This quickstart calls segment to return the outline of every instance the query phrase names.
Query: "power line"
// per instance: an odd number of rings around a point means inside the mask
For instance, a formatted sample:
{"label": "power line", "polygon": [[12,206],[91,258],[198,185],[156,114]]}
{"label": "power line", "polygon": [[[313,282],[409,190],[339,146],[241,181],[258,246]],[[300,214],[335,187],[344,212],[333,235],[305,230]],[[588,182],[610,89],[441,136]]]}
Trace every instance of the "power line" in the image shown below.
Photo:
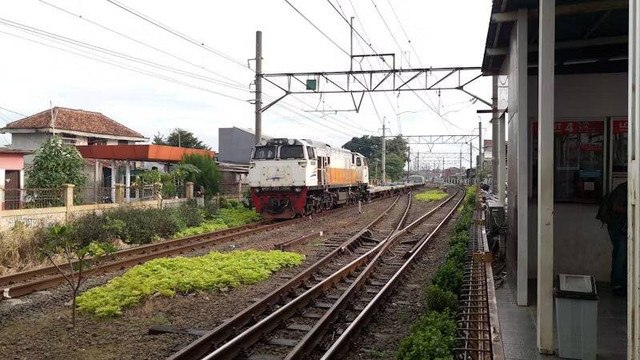
{"label": "power line", "polygon": [[[295,7],[292,3],[287,0],[283,0],[292,8],[311,25],[319,32],[328,40],[345,54],[349,56],[350,56],[350,53],[348,52],[336,42],[331,38],[314,23]],[[111,0],[106,0],[109,1],[113,1]]]}
{"label": "power line", "polygon": [[135,16],[180,38],[210,52],[246,69],[251,69],[246,64],[220,51],[212,48],[204,44],[204,42],[198,41],[185,34],[182,33],[148,16],[115,0],[106,0],[106,1],[119,8]]}
{"label": "power line", "polygon": [[6,19],[0,18],[0,23],[17,29],[21,31],[31,33],[41,37],[51,38],[62,42],[67,43],[118,58],[141,64],[162,70],[185,76],[200,80],[207,81],[223,86],[229,87],[236,90],[248,92],[248,90],[239,86],[225,84],[221,84],[219,80],[195,73],[175,68],[151,61],[102,47],[70,38],[33,27],[15,22]]}
{"label": "power line", "polygon": [[401,29],[406,38],[418,61],[422,68],[422,62],[417,51],[415,49],[406,30],[403,25],[398,16],[391,2],[391,0],[386,0],[389,5],[394,15],[396,20],[400,26]]}
{"label": "power line", "polygon": [[66,49],[49,44],[36,40],[19,35],[3,31],[0,30],[1,33],[35,43],[51,48],[66,52],[74,55],[86,58],[134,72],[170,82],[206,92],[229,98],[235,100],[245,103],[246,100],[205,88],[159,74],[155,73],[113,60],[106,60],[103,58],[91,56]]}
{"label": "power line", "polygon": [[13,113],[17,115],[25,116],[26,117],[27,115],[17,112],[13,110],[8,109],[0,106],[0,109]]}
{"label": "power line", "polygon": [[38,0],[41,2],[55,9],[72,16],[80,19],[129,40],[138,44],[146,47],[180,61],[203,70],[232,82],[235,84],[233,84],[218,80],[220,85],[231,85],[229,86],[238,85],[243,86],[243,84],[226,76],[211,70],[203,66],[194,63],[186,59],[139,40],[90,19],[82,15],[75,13],[56,5],[43,0]]}

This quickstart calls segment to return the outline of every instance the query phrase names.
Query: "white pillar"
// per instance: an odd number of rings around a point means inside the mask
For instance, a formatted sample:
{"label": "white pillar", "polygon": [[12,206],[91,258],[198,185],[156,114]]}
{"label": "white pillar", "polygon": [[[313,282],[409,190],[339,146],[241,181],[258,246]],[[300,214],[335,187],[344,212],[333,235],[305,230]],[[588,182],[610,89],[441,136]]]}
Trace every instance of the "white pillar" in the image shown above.
{"label": "white pillar", "polygon": [[518,11],[517,28],[517,60],[518,64],[517,77],[517,100],[518,106],[516,139],[511,140],[514,145],[510,148],[516,150],[517,204],[517,296],[517,305],[528,306],[528,242],[528,185],[529,173],[528,141],[532,136],[528,122],[528,96],[527,92],[528,72],[528,16],[526,8]]}
{"label": "white pillar", "polygon": [[131,165],[130,161],[126,161],[125,170],[125,202],[129,202],[131,193],[130,194],[131,178]]}
{"label": "white pillar", "polygon": [[554,349],[553,309],[554,239],[554,138],[554,86],[555,66],[554,62],[555,30],[555,0],[540,0],[539,19],[539,41],[538,110],[539,123],[538,130],[538,200],[537,247],[538,251],[537,272],[537,343],[539,352],[543,354],[552,354]]}
{"label": "white pillar", "polygon": [[640,5],[637,0],[631,0],[629,4],[629,52],[628,117],[629,121],[628,162],[628,265],[627,330],[627,359],[632,360],[640,359],[640,242],[640,206],[638,190],[640,183],[640,96],[637,90],[640,85],[640,37],[638,33],[640,29]]}
{"label": "white pillar", "polygon": [[505,198],[505,194],[506,188],[505,189],[506,177],[506,153],[505,130],[506,130],[505,123],[505,116],[504,114],[498,118],[498,154],[497,152],[498,160],[498,185],[497,187],[498,191],[498,195],[499,205],[506,206]]}
{"label": "white pillar", "polygon": [[99,177],[100,161],[99,159],[94,159],[94,195],[93,199],[94,203],[99,203],[99,198],[100,194],[98,189],[100,188],[98,181]]}
{"label": "white pillar", "polygon": [[491,183],[491,189],[494,193],[498,191],[497,182],[498,184],[498,148],[499,126],[498,115],[499,111],[498,106],[498,75],[494,75],[492,78],[492,117],[491,121],[492,127],[492,155],[491,168],[492,172]]}
{"label": "white pillar", "polygon": [[117,170],[116,161],[112,159],[111,174],[111,199],[113,203],[115,203],[116,191],[115,186],[116,188],[117,178],[116,180],[117,174]]}

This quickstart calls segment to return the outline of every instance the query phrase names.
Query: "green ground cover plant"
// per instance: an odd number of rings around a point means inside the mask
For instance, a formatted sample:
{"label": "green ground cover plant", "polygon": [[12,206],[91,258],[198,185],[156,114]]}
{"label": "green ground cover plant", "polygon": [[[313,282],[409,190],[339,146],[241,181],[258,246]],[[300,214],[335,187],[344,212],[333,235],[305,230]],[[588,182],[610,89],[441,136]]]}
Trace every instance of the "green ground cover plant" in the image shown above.
{"label": "green ground cover plant", "polygon": [[138,305],[145,299],[154,294],[170,297],[178,293],[188,293],[201,290],[206,291],[214,291],[238,286],[242,284],[252,284],[267,279],[272,273],[285,267],[296,266],[302,263],[304,255],[276,250],[268,251],[246,250],[248,251],[234,251],[226,253],[212,252],[204,256],[188,258],[183,257],[156,259],[130,269],[122,276],[112,279],[105,285],[91,289],[81,294],[77,300],[78,310],[101,317],[107,317],[121,315],[122,309]]}
{"label": "green ground cover plant", "polygon": [[398,349],[397,356],[398,360],[439,360],[452,359],[452,351],[455,345],[455,318],[459,303],[459,296],[463,280],[463,269],[467,256],[467,246],[470,239],[470,227],[473,221],[473,213],[475,205],[475,187],[467,187],[467,192],[457,220],[449,237],[449,248],[446,262],[436,271],[431,285],[426,286],[424,300],[427,311],[411,328],[410,333],[401,343]]}
{"label": "green ground cover plant", "polygon": [[417,200],[428,202],[441,200],[447,197],[448,195],[447,193],[439,189],[430,189],[415,195],[414,198]]}

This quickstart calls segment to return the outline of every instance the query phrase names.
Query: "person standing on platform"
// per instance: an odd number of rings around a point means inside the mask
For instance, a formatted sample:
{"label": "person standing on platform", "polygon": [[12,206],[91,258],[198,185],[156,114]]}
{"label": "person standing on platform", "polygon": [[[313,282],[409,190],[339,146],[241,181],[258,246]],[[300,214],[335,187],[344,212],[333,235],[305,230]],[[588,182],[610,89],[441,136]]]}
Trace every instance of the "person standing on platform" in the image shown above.
{"label": "person standing on platform", "polygon": [[628,231],[627,226],[627,181],[619,185],[602,199],[596,218],[607,224],[608,232],[613,246],[612,259],[611,282],[612,291],[618,295],[623,295],[626,293],[627,277],[627,235]]}

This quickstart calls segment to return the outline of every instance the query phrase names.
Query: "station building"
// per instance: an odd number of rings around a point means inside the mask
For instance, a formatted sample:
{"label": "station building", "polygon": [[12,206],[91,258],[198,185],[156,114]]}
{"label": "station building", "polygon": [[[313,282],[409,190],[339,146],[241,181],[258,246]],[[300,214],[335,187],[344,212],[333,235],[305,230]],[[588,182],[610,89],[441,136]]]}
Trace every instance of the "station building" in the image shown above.
{"label": "station building", "polygon": [[[483,75],[494,76],[494,96],[497,109],[492,120],[498,130],[508,134],[509,144],[505,165],[500,167],[498,179],[506,179],[506,196],[498,193],[498,202],[506,208],[506,286],[498,292],[498,307],[506,359],[551,358],[558,351],[554,305],[554,281],[558,274],[577,274],[595,276],[600,299],[598,318],[598,355],[607,359],[640,359],[640,316],[639,311],[640,253],[638,249],[640,218],[637,195],[640,189],[638,184],[640,139],[639,96],[635,90],[640,79],[638,26],[640,18],[637,1],[599,0],[493,0],[482,67]],[[629,284],[627,297],[613,297],[609,287],[612,247],[607,230],[595,217],[602,197],[625,180],[629,182]],[[499,149],[505,135],[494,137]]]}

